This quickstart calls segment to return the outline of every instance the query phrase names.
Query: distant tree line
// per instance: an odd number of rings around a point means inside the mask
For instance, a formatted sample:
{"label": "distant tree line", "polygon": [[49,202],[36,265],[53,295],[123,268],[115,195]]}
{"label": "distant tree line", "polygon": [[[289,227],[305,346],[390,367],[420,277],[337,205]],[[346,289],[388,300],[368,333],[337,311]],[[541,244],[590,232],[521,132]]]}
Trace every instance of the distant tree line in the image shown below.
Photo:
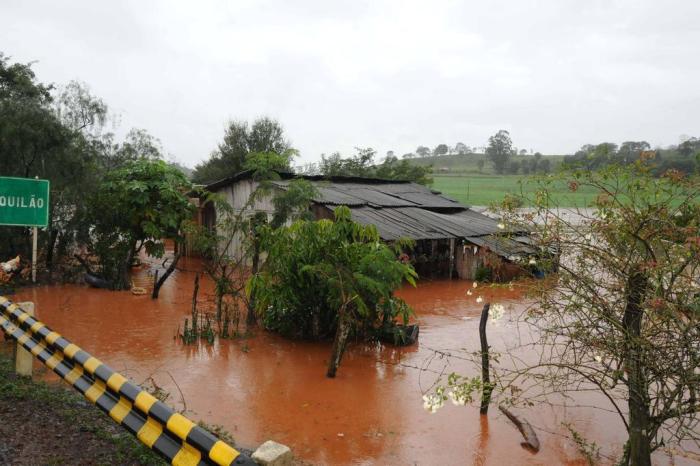
{"label": "distant tree line", "polygon": [[401,180],[412,181],[422,184],[428,184],[432,182],[430,175],[432,171],[432,166],[421,166],[410,163],[407,159],[399,160],[395,155],[387,155],[381,163],[375,162],[376,152],[373,148],[356,148],[356,154],[345,158],[338,152],[328,155],[322,155],[320,163],[307,166],[305,172],[313,174],[320,174],[324,176],[354,176],[392,180]]}
{"label": "distant tree line", "polygon": [[597,144],[587,144],[575,153],[564,158],[565,167],[576,168],[584,168],[590,170],[597,170],[612,165],[630,165],[642,157],[651,162],[653,167],[652,172],[658,176],[672,169],[687,174],[700,171],[700,138],[692,137],[685,140],[678,145],[673,145],[666,148],[657,148],[653,150],[647,141],[626,141],[619,145],[609,142],[605,142]]}

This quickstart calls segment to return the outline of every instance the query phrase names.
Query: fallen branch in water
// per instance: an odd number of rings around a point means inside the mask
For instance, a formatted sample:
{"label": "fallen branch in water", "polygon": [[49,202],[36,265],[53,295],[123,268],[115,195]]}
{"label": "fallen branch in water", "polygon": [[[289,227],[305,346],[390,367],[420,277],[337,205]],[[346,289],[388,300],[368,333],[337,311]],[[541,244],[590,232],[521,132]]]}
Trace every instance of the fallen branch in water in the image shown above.
{"label": "fallen branch in water", "polygon": [[499,405],[499,410],[503,412],[516,426],[523,436],[525,440],[524,444],[536,452],[539,451],[540,445],[538,438],[534,430],[527,420],[521,419],[514,414],[503,405]]}

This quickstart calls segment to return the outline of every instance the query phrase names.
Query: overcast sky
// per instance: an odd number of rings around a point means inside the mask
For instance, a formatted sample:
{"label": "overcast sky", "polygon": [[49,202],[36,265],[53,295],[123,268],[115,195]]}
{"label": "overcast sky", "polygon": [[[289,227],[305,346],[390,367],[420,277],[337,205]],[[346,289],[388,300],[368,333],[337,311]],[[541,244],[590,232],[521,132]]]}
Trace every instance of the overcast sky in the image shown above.
{"label": "overcast sky", "polygon": [[207,157],[222,136],[227,120],[269,116],[280,120],[304,163],[334,151],[350,154],[354,146],[373,146],[382,156],[389,149],[400,155],[422,145],[463,142],[470,146],[482,146],[497,129],[508,129],[516,147],[551,153],[571,153],[585,143],[646,139],[653,145],[676,144],[682,134],[700,135],[700,1],[478,1],[239,1],[46,1],[2,0],[0,7],[0,50],[17,62],[37,61],[34,67],[41,81],[61,84],[76,79],[86,82],[121,118],[122,128],[142,127],[160,139],[166,151],[190,167]]}

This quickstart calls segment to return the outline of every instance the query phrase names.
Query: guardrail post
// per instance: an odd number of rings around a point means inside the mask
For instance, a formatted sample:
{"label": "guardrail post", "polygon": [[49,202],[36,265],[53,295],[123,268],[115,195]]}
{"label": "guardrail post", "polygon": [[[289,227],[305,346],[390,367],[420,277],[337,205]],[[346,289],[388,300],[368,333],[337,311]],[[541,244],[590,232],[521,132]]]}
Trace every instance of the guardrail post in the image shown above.
{"label": "guardrail post", "polygon": [[[33,356],[30,352],[23,348],[21,344],[17,342],[17,346],[15,354],[15,371],[19,376],[32,377],[33,367]],[[34,316],[34,310],[35,306],[33,302],[23,302],[18,304],[25,312],[31,316]]]}

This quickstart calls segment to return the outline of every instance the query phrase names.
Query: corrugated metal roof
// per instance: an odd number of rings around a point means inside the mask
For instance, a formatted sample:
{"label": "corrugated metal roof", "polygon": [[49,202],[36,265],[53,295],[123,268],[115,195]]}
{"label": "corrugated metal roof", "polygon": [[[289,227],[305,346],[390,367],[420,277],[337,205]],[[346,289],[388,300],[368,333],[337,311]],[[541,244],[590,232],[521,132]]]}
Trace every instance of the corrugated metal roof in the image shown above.
{"label": "corrugated metal roof", "polygon": [[537,249],[523,241],[524,238],[527,242],[527,237],[512,236],[486,235],[477,237],[467,237],[466,240],[482,247],[486,247],[498,255],[506,258],[510,260],[514,260],[532,255],[537,255]]}
{"label": "corrugated metal roof", "polygon": [[351,211],[353,220],[363,224],[372,224],[376,226],[381,237],[386,240],[395,240],[401,238],[408,238],[416,240],[429,239],[461,238],[499,233],[498,222],[475,212],[467,210],[454,213],[440,213],[416,207],[382,208],[362,207],[352,207]]}
{"label": "corrugated metal roof", "polygon": [[[397,182],[378,182],[374,179],[372,183],[344,182],[320,180],[310,181],[320,194],[314,199],[314,203],[333,206],[340,205],[346,205],[350,207],[364,206],[381,207],[419,207],[429,209],[465,209],[466,207],[453,200],[438,194],[433,193],[429,188],[415,183]],[[290,180],[280,180],[273,183],[283,189],[289,184]]]}

